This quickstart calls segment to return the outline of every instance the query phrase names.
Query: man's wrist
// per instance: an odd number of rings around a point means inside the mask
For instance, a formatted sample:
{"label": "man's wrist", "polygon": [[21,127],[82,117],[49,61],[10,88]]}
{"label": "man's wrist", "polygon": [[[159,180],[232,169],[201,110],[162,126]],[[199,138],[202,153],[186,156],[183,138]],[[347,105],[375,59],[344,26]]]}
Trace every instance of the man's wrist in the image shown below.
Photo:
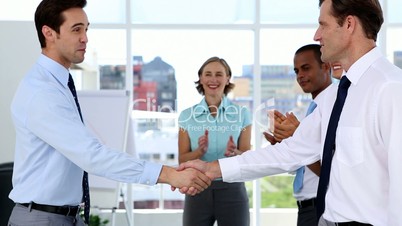
{"label": "man's wrist", "polygon": [[213,178],[210,179],[215,179],[223,177],[222,176],[220,168],[220,165],[218,160],[215,160],[215,161],[207,163],[207,172],[205,173],[209,174],[208,176]]}

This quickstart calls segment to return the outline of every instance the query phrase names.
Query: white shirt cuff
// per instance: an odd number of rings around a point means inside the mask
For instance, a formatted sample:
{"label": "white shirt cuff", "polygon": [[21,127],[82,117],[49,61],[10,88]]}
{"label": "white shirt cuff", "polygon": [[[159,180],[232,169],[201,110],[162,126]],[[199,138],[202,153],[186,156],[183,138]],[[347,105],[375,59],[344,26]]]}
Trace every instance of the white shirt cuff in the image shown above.
{"label": "white shirt cuff", "polygon": [[223,181],[228,182],[236,182],[240,181],[241,177],[240,169],[238,159],[237,161],[237,157],[232,157],[228,158],[218,159],[222,175],[222,177]]}

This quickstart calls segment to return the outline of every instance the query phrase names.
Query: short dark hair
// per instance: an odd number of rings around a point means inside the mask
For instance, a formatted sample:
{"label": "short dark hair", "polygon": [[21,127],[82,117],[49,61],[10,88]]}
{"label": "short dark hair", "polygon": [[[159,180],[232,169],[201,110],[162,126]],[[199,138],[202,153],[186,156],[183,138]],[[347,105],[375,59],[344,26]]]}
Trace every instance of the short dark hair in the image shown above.
{"label": "short dark hair", "polygon": [[[345,18],[349,15],[355,16],[359,19],[361,23],[367,38],[372,39],[375,41],[377,40],[377,35],[381,28],[382,24],[384,21],[382,9],[380,4],[378,0],[332,0],[332,5],[331,12],[333,16],[337,18],[338,25],[343,25]],[[325,0],[319,0],[319,5],[320,7]]]}
{"label": "short dark hair", "polygon": [[[227,63],[224,59],[217,57],[212,57],[210,58],[204,62],[198,71],[198,77],[200,78],[206,65],[213,62],[217,62],[221,63],[224,67],[227,75],[231,78],[232,74],[230,66]],[[225,85],[224,92],[225,96],[226,95],[235,87],[235,84],[234,84],[229,81],[229,84]],[[204,89],[202,85],[201,83],[200,85],[200,79],[197,79],[199,80],[195,82],[197,91],[201,94],[204,95]]]}
{"label": "short dark hair", "polygon": [[322,47],[318,44],[309,44],[301,47],[295,52],[295,55],[306,51],[313,51],[316,61],[320,64],[324,63],[321,58],[321,53],[320,48]]}
{"label": "short dark hair", "polygon": [[88,2],[85,0],[43,0],[38,6],[35,13],[35,24],[40,44],[42,48],[46,47],[46,43],[45,38],[42,32],[42,26],[47,25],[58,33],[60,32],[60,26],[64,23],[65,19],[62,15],[62,12],[71,8],[84,8]]}

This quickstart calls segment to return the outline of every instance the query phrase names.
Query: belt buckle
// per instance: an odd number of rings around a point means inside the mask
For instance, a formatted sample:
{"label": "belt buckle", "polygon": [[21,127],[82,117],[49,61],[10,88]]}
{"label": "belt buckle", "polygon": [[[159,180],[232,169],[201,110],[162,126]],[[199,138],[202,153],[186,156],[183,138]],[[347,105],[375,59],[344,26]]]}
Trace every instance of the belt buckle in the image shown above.
{"label": "belt buckle", "polygon": [[84,208],[80,205],[77,206],[77,211],[76,216],[80,214],[81,210],[82,209]]}
{"label": "belt buckle", "polygon": [[78,214],[79,214],[80,210],[80,206],[79,205],[77,206],[66,206],[68,209],[67,213],[64,215],[69,216],[71,215],[69,214],[73,212],[72,211],[76,208],[77,213],[76,211],[75,216]]}
{"label": "belt buckle", "polygon": [[28,212],[31,212],[32,210],[32,208],[33,202],[30,202],[28,208]]}
{"label": "belt buckle", "polygon": [[297,204],[299,208],[303,208],[303,203],[302,205],[303,201],[301,201],[297,200]]}
{"label": "belt buckle", "polygon": [[66,215],[67,216],[69,216],[71,209],[70,205],[69,207],[68,205],[68,211]]}
{"label": "belt buckle", "polygon": [[73,223],[76,223],[77,219],[78,216],[79,218],[81,210],[83,207],[81,204],[79,205],[77,205],[77,211],[74,218]]}

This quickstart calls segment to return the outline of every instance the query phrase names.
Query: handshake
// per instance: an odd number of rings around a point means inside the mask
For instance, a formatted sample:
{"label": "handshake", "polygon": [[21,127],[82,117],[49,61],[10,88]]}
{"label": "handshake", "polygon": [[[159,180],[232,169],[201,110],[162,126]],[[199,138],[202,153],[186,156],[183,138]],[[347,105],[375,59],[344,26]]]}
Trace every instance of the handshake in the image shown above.
{"label": "handshake", "polygon": [[191,195],[193,196],[205,190],[210,185],[212,180],[221,177],[221,173],[218,161],[209,162],[205,162],[198,159],[185,162],[179,165],[176,169],[168,166],[163,166],[161,174],[158,181],[160,183],[166,183],[171,185],[172,192],[177,189],[183,194]]}

